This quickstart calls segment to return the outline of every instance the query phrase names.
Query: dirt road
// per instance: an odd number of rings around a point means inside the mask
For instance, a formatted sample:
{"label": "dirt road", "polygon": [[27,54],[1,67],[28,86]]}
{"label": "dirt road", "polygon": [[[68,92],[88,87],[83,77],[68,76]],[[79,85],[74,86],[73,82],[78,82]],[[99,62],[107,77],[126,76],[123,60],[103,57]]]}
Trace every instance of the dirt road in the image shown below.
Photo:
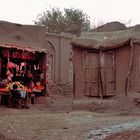
{"label": "dirt road", "polygon": [[[140,116],[139,112],[132,114],[122,114],[119,112],[106,112],[100,113],[83,110],[73,110],[72,107],[73,102],[72,99],[66,98],[62,98],[57,97],[52,99],[52,101],[48,101],[48,99],[41,99],[37,101],[34,105],[29,105],[31,109],[22,109],[20,110],[16,109],[12,109],[4,107],[0,107],[0,135],[1,133],[0,139],[5,140],[98,140],[105,139],[109,135],[124,131],[133,130],[133,133],[136,129],[139,133],[140,129]],[[130,140],[140,140],[135,138]],[[111,132],[112,128],[114,131]]]}

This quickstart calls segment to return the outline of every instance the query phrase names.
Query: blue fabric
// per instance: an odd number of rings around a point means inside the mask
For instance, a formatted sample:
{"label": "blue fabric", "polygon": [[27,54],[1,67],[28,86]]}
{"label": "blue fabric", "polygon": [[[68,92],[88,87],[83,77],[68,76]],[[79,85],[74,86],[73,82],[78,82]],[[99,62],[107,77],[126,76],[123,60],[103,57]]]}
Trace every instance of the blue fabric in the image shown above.
{"label": "blue fabric", "polygon": [[19,93],[20,91],[21,98],[25,98],[27,93],[25,92],[27,91],[20,90]]}

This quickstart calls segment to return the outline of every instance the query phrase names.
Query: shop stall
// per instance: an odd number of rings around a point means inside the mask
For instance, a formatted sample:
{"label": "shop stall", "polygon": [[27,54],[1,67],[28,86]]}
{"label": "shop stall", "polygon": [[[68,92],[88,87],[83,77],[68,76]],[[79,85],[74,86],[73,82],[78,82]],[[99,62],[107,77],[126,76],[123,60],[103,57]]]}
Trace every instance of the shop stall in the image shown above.
{"label": "shop stall", "polygon": [[[17,84],[18,86],[18,90],[25,91],[28,93],[28,98],[30,98],[32,102],[33,104],[34,102],[34,97],[36,96],[40,96],[45,95],[46,91],[45,86],[46,88],[46,72],[47,68],[45,64],[46,64],[46,60],[47,56],[45,52],[32,51],[28,49],[19,49],[15,47],[11,47],[10,44],[8,47],[2,46],[0,46],[0,93],[1,97],[6,98],[6,101],[10,91],[13,87],[13,84]],[[3,99],[1,99],[2,103],[4,102]]]}
{"label": "shop stall", "polygon": [[8,22],[0,21],[0,93],[5,95],[11,90],[11,86],[14,82],[18,82],[20,85],[24,85],[17,88],[20,90],[26,90],[30,95],[33,93],[39,95],[44,95],[45,91],[46,91],[45,84],[47,72],[46,73],[47,67],[47,60],[48,48],[46,36],[46,27],[42,26],[34,25],[24,25],[13,23]]}

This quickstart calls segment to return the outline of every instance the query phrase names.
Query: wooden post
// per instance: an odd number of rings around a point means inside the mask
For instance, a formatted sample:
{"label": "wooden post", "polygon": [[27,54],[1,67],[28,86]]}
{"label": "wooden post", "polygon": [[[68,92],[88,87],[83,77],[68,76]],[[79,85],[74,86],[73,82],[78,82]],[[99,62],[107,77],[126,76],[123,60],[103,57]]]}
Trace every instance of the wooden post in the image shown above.
{"label": "wooden post", "polygon": [[129,66],[126,78],[125,85],[125,94],[127,97],[128,93],[128,80],[132,69],[133,63],[134,47],[135,47],[132,40],[131,40],[130,44],[131,48],[131,52],[130,57]]}
{"label": "wooden post", "polygon": [[102,101],[103,98],[103,85],[102,80],[101,67],[101,59],[102,53],[102,49],[100,49],[99,56],[99,88],[101,88],[101,93],[100,91],[101,99]]}

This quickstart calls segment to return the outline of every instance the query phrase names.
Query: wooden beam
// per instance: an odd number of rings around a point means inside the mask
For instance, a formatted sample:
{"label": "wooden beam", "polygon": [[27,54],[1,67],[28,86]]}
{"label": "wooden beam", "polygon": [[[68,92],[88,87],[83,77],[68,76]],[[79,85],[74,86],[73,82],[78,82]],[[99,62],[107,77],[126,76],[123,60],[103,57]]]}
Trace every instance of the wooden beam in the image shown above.
{"label": "wooden beam", "polygon": [[134,47],[135,47],[132,40],[131,40],[130,44],[131,48],[131,52],[130,57],[129,66],[126,78],[125,85],[125,94],[127,97],[128,93],[128,80],[133,66],[133,59],[134,51]]}
{"label": "wooden beam", "polygon": [[101,89],[100,95],[101,97],[101,101],[103,98],[103,91],[104,93],[103,88],[103,83],[102,79],[101,66],[101,62],[102,52],[102,48],[99,53],[99,85],[101,86],[99,86]]}

